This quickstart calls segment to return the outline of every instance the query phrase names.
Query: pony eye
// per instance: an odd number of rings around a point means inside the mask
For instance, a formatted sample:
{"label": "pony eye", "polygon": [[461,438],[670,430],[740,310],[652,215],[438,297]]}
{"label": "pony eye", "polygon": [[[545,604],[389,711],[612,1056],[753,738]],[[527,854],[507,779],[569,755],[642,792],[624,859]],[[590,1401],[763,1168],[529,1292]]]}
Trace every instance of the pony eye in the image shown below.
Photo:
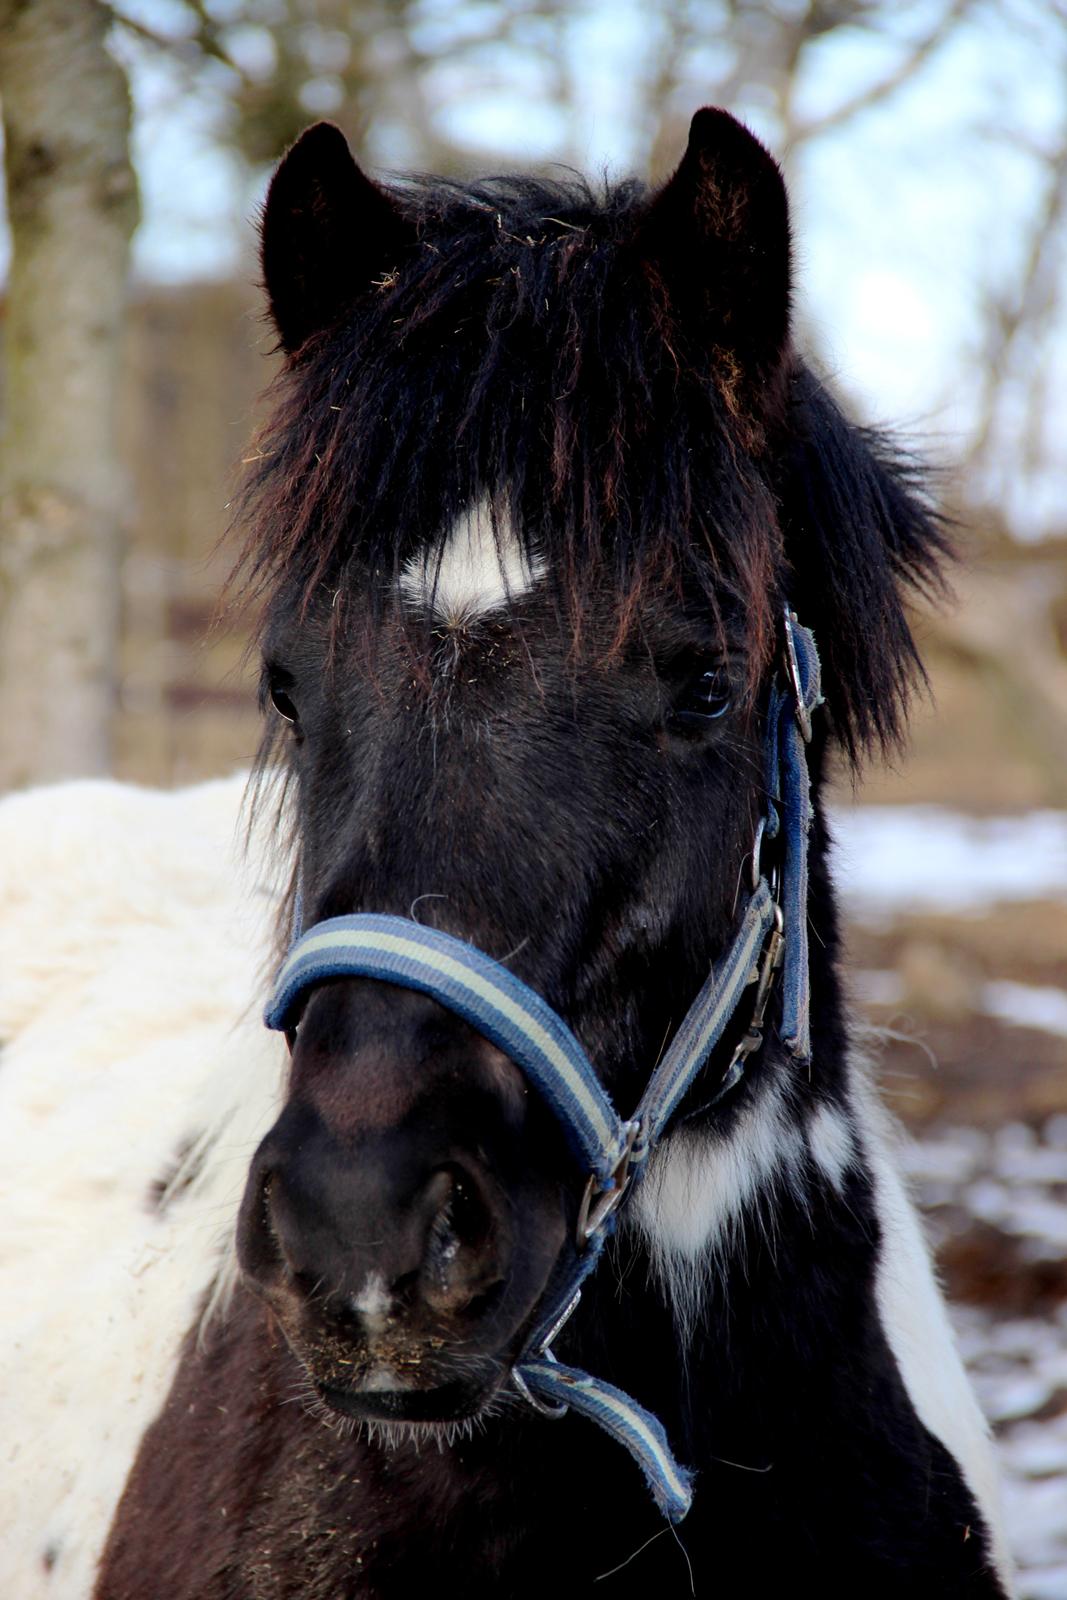
{"label": "pony eye", "polygon": [[722,664],[707,667],[695,675],[688,683],[672,712],[672,721],[682,728],[698,730],[720,719],[729,711],[732,701],[732,686],[727,668]]}
{"label": "pony eye", "polygon": [[298,720],[298,713],[295,703],[286,690],[279,683],[271,682],[269,686],[269,697],[274,708],[283,719],[291,724],[296,724]]}

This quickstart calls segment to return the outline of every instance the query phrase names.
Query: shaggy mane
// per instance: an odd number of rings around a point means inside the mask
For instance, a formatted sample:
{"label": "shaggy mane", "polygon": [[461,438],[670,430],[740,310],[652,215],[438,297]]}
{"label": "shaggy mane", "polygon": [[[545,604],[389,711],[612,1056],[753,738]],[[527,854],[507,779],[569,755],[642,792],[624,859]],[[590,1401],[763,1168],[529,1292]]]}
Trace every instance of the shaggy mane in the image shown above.
{"label": "shaggy mane", "polygon": [[812,375],[787,352],[776,395],[746,396],[733,353],[716,348],[688,324],[634,242],[647,191],[634,181],[594,190],[581,179],[500,177],[469,183],[409,178],[393,193],[416,226],[418,244],[402,267],[369,284],[340,324],[310,338],[281,374],[238,512],[247,533],[238,571],[250,594],[306,612],[329,603],[331,624],[342,623],[354,592],[376,612],[412,556],[435,562],[459,514],[486,499],[498,530],[513,529],[528,560],[544,564],[549,591],[578,634],[593,588],[617,595],[620,640],[650,585],[698,607],[714,629],[741,636],[754,688],[765,674],[785,593],[824,646],[829,707],[839,737],[853,759],[871,741],[888,748],[900,738],[911,683],[922,673],[901,604],[901,587],[937,588],[946,543],[913,470],[880,437],[852,427]]}
{"label": "shaggy mane", "polygon": [[607,188],[599,198],[582,180],[498,178],[467,185],[435,179],[406,181],[400,197],[417,226],[421,246],[402,272],[382,278],[357,302],[344,324],[310,341],[277,382],[275,411],[262,436],[244,504],[250,522],[243,569],[255,590],[279,583],[306,608],[322,585],[336,589],[349,572],[381,594],[413,555],[437,552],[460,512],[486,497],[499,527],[514,528],[528,557],[545,561],[550,582],[574,619],[593,584],[613,586],[625,613],[650,579],[700,592],[716,618],[731,600],[749,621],[755,656],[762,657],[772,613],[780,540],[770,486],[754,455],[760,429],[732,411],[712,364],[674,322],[664,292],[630,246],[644,191],[636,182]]}

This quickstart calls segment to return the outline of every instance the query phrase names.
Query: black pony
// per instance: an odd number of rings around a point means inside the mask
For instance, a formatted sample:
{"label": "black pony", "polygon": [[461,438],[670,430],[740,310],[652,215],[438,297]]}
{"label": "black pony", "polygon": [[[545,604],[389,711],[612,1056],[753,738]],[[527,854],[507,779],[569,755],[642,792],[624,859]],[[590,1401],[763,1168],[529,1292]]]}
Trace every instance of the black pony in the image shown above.
{"label": "black pony", "polygon": [[[790,345],[790,246],[785,191],[775,162],[732,117],[701,110],[679,170],[660,192],[521,178],[377,186],[359,171],[336,129],[313,127],[288,154],[272,184],[262,229],[265,284],[287,362],[248,495],[248,582],[261,596],[269,758],[282,744],[292,778],[302,920],[385,912],[459,936],[494,956],[566,1018],[618,1108],[628,1111],[735,929],[765,811],[765,719],[780,667],[786,607],[816,636],[825,698],[810,743],[810,1061],[784,1047],[778,989],[771,992],[765,1039],[738,1082],[724,1076],[752,1009],[744,999],[619,1214],[619,1227],[554,1351],[653,1410],[696,1483],[692,1510],[676,1529],[664,1522],[628,1454],[583,1416],[545,1416],[509,1380],[557,1265],[571,1254],[582,1182],[553,1114],[505,1052],[432,997],[363,976],[318,983],[299,1021],[285,1109],[254,1157],[238,1228],[241,1278],[227,1309],[190,1334],[166,1407],[145,1438],[102,1559],[99,1597],[404,1599],[433,1591],[475,1597],[626,1595],[990,1596],[1007,1594],[984,1429],[970,1397],[876,1103],[849,1046],[821,790],[829,751],[895,745],[919,666],[904,609],[906,591],[936,588],[946,543],[908,463],[845,418]],[[284,1404],[300,1374],[306,1405]]]}

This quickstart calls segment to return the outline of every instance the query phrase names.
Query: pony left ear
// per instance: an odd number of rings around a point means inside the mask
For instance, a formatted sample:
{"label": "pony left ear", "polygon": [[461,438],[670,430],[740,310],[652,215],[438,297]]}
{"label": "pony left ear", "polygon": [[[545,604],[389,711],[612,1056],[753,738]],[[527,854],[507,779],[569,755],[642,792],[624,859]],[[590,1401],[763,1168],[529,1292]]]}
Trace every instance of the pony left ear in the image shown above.
{"label": "pony left ear", "polygon": [[779,365],[789,336],[790,243],[787,193],[779,166],[755,136],[725,110],[704,107],[693,116],[687,150],[677,170],[652,201],[638,229],[638,247],[661,277],[670,298],[684,317],[702,321],[708,341],[733,351],[742,366],[764,376]]}
{"label": "pony left ear", "polygon": [[414,229],[392,198],[359,169],[339,128],[324,121],[309,128],[286,154],[270,183],[262,221],[261,258],[271,314],[286,353],[295,353],[312,334],[331,326],[376,277],[394,267],[414,241]]}

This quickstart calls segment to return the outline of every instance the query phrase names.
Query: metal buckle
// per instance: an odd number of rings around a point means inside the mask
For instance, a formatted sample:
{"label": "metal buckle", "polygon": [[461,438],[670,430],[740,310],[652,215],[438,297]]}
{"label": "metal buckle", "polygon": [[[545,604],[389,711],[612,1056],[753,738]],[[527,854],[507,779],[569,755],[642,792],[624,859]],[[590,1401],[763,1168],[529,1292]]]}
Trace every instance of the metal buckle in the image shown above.
{"label": "metal buckle", "polygon": [[640,1128],[640,1121],[634,1120],[625,1124],[625,1144],[623,1153],[613,1173],[609,1186],[597,1192],[597,1175],[592,1172],[588,1178],[579,1209],[576,1233],[577,1249],[582,1251],[590,1239],[603,1225],[620,1204],[628,1187],[633,1150]]}
{"label": "metal buckle", "polygon": [[581,1288],[578,1288],[550,1328],[540,1345],[540,1356],[550,1360],[555,1360],[551,1348],[562,1329],[570,1319],[580,1302],[581,1298]]}
{"label": "metal buckle", "polygon": [[805,703],[805,698],[800,673],[793,624],[798,621],[796,615],[787,606],[784,611],[784,650],[786,671],[794,699],[794,709],[797,722],[805,743],[811,743],[812,727],[810,713]]}
{"label": "metal buckle", "polygon": [[742,1063],[762,1045],[765,1014],[775,975],[782,963],[784,951],[783,919],[780,905],[774,903],[774,920],[769,930],[754,980],[757,986],[752,1015],[746,1032],[736,1047],[723,1082],[729,1077],[734,1068]]}
{"label": "metal buckle", "polygon": [[[762,866],[762,850],[766,832],[768,818],[765,813],[759,820],[754,834],[751,852],[750,887],[754,893],[758,890],[761,878],[765,876]],[[766,875],[773,898],[777,902],[779,894],[779,864],[773,863]],[[772,835],[772,841],[778,835]]]}
{"label": "metal buckle", "polygon": [[773,907],[774,920],[768,931],[760,957],[748,981],[757,985],[752,1014],[747,1030],[735,1048],[717,1089],[711,1098],[686,1115],[682,1120],[689,1121],[705,1112],[715,1105],[742,1079],[745,1060],[760,1048],[763,1042],[763,1025],[775,975],[782,963],[784,951],[783,917],[780,907],[776,902]]}

